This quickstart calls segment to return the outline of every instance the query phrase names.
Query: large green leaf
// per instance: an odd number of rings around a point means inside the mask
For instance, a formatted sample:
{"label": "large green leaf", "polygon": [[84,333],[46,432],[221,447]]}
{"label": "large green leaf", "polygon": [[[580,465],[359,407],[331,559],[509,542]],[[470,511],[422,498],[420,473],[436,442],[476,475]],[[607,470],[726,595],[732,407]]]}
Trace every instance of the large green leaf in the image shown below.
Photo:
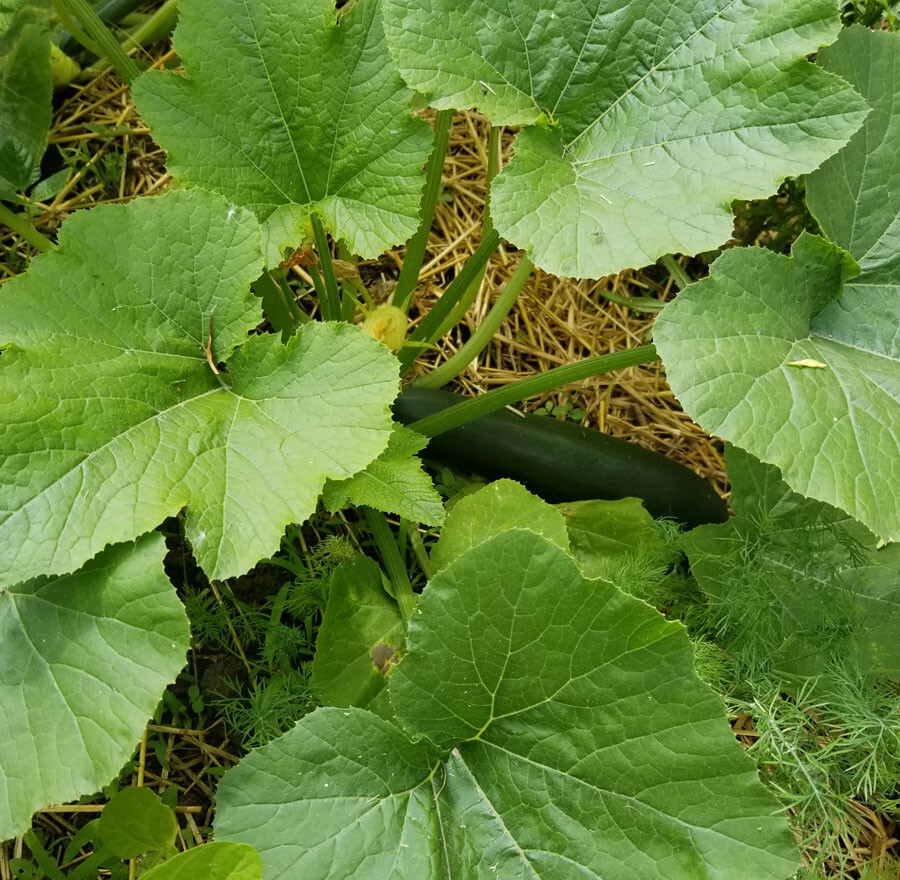
{"label": "large green leaf", "polygon": [[103,847],[120,859],[133,859],[148,853],[156,856],[174,852],[178,826],[173,811],[163,803],[159,796],[148,788],[132,786],[117,792],[104,807],[100,817],[99,829]]}
{"label": "large green leaf", "polygon": [[471,494],[458,498],[451,508],[437,544],[432,551],[431,559],[435,570],[439,570],[476,545],[505,531],[518,528],[526,529],[539,534],[564,549],[568,549],[569,543],[565,521],[558,510],[513,480],[503,479],[491,483]]}
{"label": "large green leaf", "polygon": [[298,246],[310,212],[318,212],[336,236],[346,238],[354,252],[371,257],[408,238],[418,226],[424,164],[432,144],[428,124],[410,116],[409,94],[390,61],[377,0],[360,0],[337,21],[333,0],[309,0],[298,6],[296,0],[196,0],[182,5],[174,44],[185,64],[188,77],[159,71],[142,77],[133,86],[138,109],[153,129],[154,138],[167,150],[170,170],[183,182],[218,190],[234,202],[252,208],[267,224],[269,261],[281,259],[281,248]]}
{"label": "large green leaf", "polygon": [[[286,524],[307,519],[327,478],[345,479],[383,452],[392,430],[388,406],[398,390],[398,362],[384,347],[347,324],[308,324],[284,346],[274,335],[248,335],[262,316],[248,285],[262,268],[258,225],[252,215],[205,191],[180,192],[74,214],[61,229],[59,249],[36,260],[28,273],[7,285],[0,300],[0,339],[6,346],[0,361],[0,487],[0,585],[39,574],[71,571],[111,542],[135,538],[186,506],[186,532],[200,565],[212,579],[237,575],[276,550]],[[226,373],[214,374],[204,352],[212,319],[212,362],[228,361]]]}
{"label": "large green leaf", "polygon": [[421,460],[417,454],[429,443],[427,438],[399,424],[394,426],[388,445],[384,452],[364,469],[347,480],[326,482],[323,493],[323,502],[328,509],[334,512],[348,505],[367,506],[411,520],[434,526],[440,525],[446,516],[443,503],[430,477],[423,469]]}
{"label": "large green leaf", "polygon": [[310,674],[310,686],[314,694],[325,706],[367,706],[385,686],[388,676],[398,661],[405,643],[405,627],[396,601],[387,594],[383,585],[381,567],[371,559],[360,555],[338,567],[332,575],[327,605],[316,639],[316,651]]}
{"label": "large green leaf", "polygon": [[409,630],[408,654],[389,679],[391,702],[408,733],[362,709],[318,709],[285,735],[244,759],[220,784],[216,837],[254,844],[260,850],[267,878],[431,880],[538,880],[567,880],[572,877],[650,880],[756,880],[788,877],[796,867],[796,852],[784,820],[731,734],[720,700],[696,678],[685,632],[644,604],[599,581],[586,581],[563,549],[530,531],[512,530],[481,543],[452,562],[426,587]]}
{"label": "large green leaf", "polygon": [[0,4],[0,198],[8,198],[28,186],[37,179],[51,121],[52,88],[50,70],[50,43],[45,12],[40,6],[29,3]]}
{"label": "large green leaf", "polygon": [[558,505],[564,517],[572,555],[578,562],[587,577],[611,579],[625,590],[629,585],[617,583],[616,576],[627,571],[629,561],[637,556],[662,554],[662,543],[653,531],[653,519],[638,498],[624,498],[616,500],[587,500]]}
{"label": "large green leaf", "polygon": [[865,286],[848,289],[842,282],[857,269],[847,253],[820,238],[804,235],[794,246],[791,259],[764,249],[734,249],[723,254],[713,265],[710,277],[685,289],[663,310],[654,327],[654,340],[665,365],[670,386],[689,415],[705,429],[779,467],[787,484],[795,491],[843,509],[884,538],[900,539],[900,341],[897,305]]}
{"label": "large green leaf", "polygon": [[[710,280],[690,288],[663,312],[655,328],[655,340],[667,367],[670,383],[687,411],[704,427],[743,447],[762,460],[777,465],[791,489],[846,510],[878,534],[896,541],[900,536],[900,166],[900,115],[894,109],[900,88],[900,36],[852,28],[820,56],[825,67],[853,83],[874,109],[850,143],[808,179],[810,205],[827,235],[858,261],[861,272],[845,282],[832,270],[840,259],[836,251],[808,239],[797,242],[792,262],[759,252],[735,251],[717,261]],[[812,361],[824,368],[788,366],[797,361]]]}
{"label": "large green leaf", "polygon": [[900,544],[877,549],[876,537],[841,511],[791,492],[774,467],[762,464],[740,449],[730,448],[725,459],[733,488],[732,501],[736,514],[728,523],[698,527],[684,537],[684,546],[699,584],[714,605],[714,619],[718,621],[721,643],[732,641],[739,652],[745,644],[776,658],[776,668],[791,674],[816,675],[827,663],[854,660],[861,671],[892,675],[900,674]]}
{"label": "large green leaf", "polygon": [[834,0],[656,0],[610,3],[599,0],[384,0],[388,41],[404,78],[436,107],[479,107],[497,124],[536,124],[517,136],[514,158],[493,184],[491,209],[497,228],[543,268],[556,274],[596,277],[649,263],[668,251],[692,253],[717,247],[732,233],[731,199],[767,196],[785,176],[811,171],[847,142],[866,114],[865,103],[841,80],[806,62],[805,56],[836,37],[840,26]]}
{"label": "large green leaf", "polygon": [[190,641],[187,617],[161,566],[165,548],[162,536],[153,533],[134,544],[110,547],[76,574],[53,578],[43,577],[0,591],[0,773],[0,841],[25,832],[35,809],[95,792],[112,779],[130,757],[164,689],[181,670]]}

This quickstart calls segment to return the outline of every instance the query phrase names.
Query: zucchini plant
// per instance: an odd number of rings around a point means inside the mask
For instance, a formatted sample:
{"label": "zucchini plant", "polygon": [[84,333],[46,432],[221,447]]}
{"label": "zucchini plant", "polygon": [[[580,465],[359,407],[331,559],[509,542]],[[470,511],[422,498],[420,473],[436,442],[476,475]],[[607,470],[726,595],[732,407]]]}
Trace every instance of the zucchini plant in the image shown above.
{"label": "zucchini plant", "polygon": [[[176,184],[168,194],[75,214],[0,299],[0,701],[0,839],[23,832],[36,808],[97,790],[124,764],[164,687],[182,667],[190,636],[185,611],[162,569],[161,522],[178,515],[198,565],[213,582],[238,576],[277,551],[284,532],[317,510],[352,508],[375,537],[388,570],[360,555],[334,572],[310,680],[321,707],[228,772],[220,785],[215,838],[258,849],[265,877],[345,878],[788,878],[799,858],[784,816],[729,730],[721,699],[697,677],[685,629],[630,594],[615,560],[622,544],[648,532],[641,510],[547,503],[578,500],[573,483],[541,500],[514,482],[494,483],[446,511],[418,457],[429,442],[512,402],[568,382],[662,357],[675,393],[699,423],[779,470],[785,493],[802,493],[858,529],[873,564],[848,590],[859,654],[886,675],[898,670],[893,623],[868,631],[871,608],[896,609],[894,557],[876,548],[900,534],[897,320],[898,122],[892,111],[899,38],[851,28],[813,64],[806,57],[838,38],[841,22],[833,0],[577,0],[358,0],[336,10],[333,1],[247,0],[183,2],[174,44],[185,69],[145,73],[133,82],[134,101],[166,154]],[[803,236],[790,259],[751,248],[730,250],[660,313],[653,344],[572,363],[457,404],[404,419],[401,380],[419,352],[459,319],[502,237],[525,253],[489,315],[456,357],[419,381],[423,389],[447,383],[481,352],[537,266],[555,274],[597,277],[665,257],[717,248],[730,236],[732,199],[766,196],[787,176],[810,174],[810,201],[827,237]],[[517,126],[514,158],[492,181],[480,248],[412,334],[402,332],[437,200],[452,110],[478,108],[494,127]],[[688,475],[602,440],[570,436],[559,455],[609,456],[620,485],[591,485],[588,496],[645,494],[653,507],[692,525],[725,519],[723,504]],[[370,257],[410,240],[391,315],[354,326],[363,292],[332,258]],[[724,597],[740,579],[727,561],[729,533],[694,531],[686,541],[704,591]],[[414,592],[384,513],[443,529],[433,554],[420,553],[428,587]],[[301,313],[286,282],[286,266],[311,251],[318,313]],[[152,869],[161,877],[187,876],[219,853],[205,847]],[[223,848],[222,876],[253,876],[258,868],[246,848]],[[517,440],[526,452],[553,432],[546,421]],[[782,659],[793,675],[816,674],[792,648]],[[414,110],[423,101],[438,111],[433,131]],[[772,626],[791,628],[789,596]],[[733,522],[703,528],[742,532],[741,509]],[[790,546],[770,549],[780,565]]]}

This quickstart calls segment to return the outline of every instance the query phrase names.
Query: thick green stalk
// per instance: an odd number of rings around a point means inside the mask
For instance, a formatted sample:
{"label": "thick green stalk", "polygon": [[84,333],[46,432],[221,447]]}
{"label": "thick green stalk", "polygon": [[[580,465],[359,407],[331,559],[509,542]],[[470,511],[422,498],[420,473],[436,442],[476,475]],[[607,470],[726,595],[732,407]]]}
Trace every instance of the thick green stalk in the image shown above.
{"label": "thick green stalk", "polygon": [[[345,279],[341,283],[342,320],[348,323],[353,323],[360,300],[364,299],[366,291],[358,275],[356,277]],[[355,263],[355,259],[347,244],[341,238],[338,242],[338,255],[340,260],[350,263]]]}
{"label": "thick green stalk", "polygon": [[410,545],[426,579],[430,581],[434,574],[434,570],[428,552],[421,535],[419,532],[417,523],[408,523],[408,534]]}
{"label": "thick green stalk", "polygon": [[533,271],[534,265],[526,256],[521,261],[483,322],[456,354],[438,367],[418,380],[415,384],[428,388],[437,388],[441,387],[456,377],[484,350],[511,310],[517,298]]}
{"label": "thick green stalk", "polygon": [[164,4],[126,36],[122,41],[123,47],[127,49],[140,48],[150,43],[156,42],[167,35],[174,29],[178,15],[178,0],[168,0]]}
{"label": "thick green stalk", "polygon": [[341,320],[342,311],[337,281],[325,229],[320,219],[316,214],[311,214],[311,221],[315,242],[322,270],[324,285],[324,299],[321,304],[324,319],[330,321],[337,321]]}
{"label": "thick green stalk", "polygon": [[680,290],[693,283],[685,270],[677,259],[671,253],[661,256],[660,260],[666,268]]}
{"label": "thick green stalk", "polygon": [[87,0],[59,0],[60,6],[68,11],[81,25],[95,44],[99,54],[107,58],[126,82],[130,84],[140,73],[136,64],[125,52],[114,35],[108,30]]}
{"label": "thick green stalk", "polygon": [[[133,10],[144,4],[146,0],[100,0],[100,2],[93,2],[92,6],[100,19],[109,26],[121,24],[125,24],[128,17],[134,14]],[[70,54],[78,51],[80,43],[70,33],[62,32],[59,36],[58,45],[63,52]]]}
{"label": "thick green stalk", "polygon": [[405,563],[401,556],[398,544],[383,513],[369,507],[358,508],[375,540],[395,593],[401,615],[407,625],[415,610],[416,597],[409,579]]}
{"label": "thick green stalk", "polygon": [[426,172],[426,183],[422,201],[421,212],[422,219],[418,230],[410,240],[397,285],[393,295],[392,304],[406,312],[408,311],[423,263],[437,200],[442,189],[442,174],[453,117],[453,110],[442,110],[437,112],[434,130],[434,147],[428,162]]}
{"label": "thick green stalk", "polygon": [[407,369],[419,354],[423,346],[433,343],[443,335],[440,328],[461,297],[465,294],[474,279],[483,269],[500,243],[500,235],[493,230],[469,259],[432,308],[410,336],[406,347],[400,352],[399,357],[403,371]]}
{"label": "thick green stalk", "polygon": [[[141,48],[162,39],[172,32],[177,21],[178,11],[177,6],[178,0],[167,0],[167,2],[157,10],[142,24],[124,38],[120,43],[123,52],[127,52],[137,48]],[[110,65],[110,61],[106,58],[100,58],[96,63],[83,70],[78,79],[83,80],[92,79],[104,72]]]}
{"label": "thick green stalk", "polygon": [[0,222],[7,226],[34,248],[42,252],[49,252],[57,246],[48,238],[41,234],[24,214],[14,212],[0,201]]}
{"label": "thick green stalk", "polygon": [[[502,126],[492,126],[490,130],[486,179],[485,204],[482,233],[483,239],[493,232],[494,228],[490,208],[490,195],[492,182],[499,171],[500,163],[500,139],[502,131]],[[477,296],[487,270],[486,263],[477,277],[473,280],[456,308],[441,326],[437,334],[437,338],[442,337],[453,327],[461,321]]]}
{"label": "thick green stalk", "polygon": [[62,24],[67,30],[74,45],[70,51],[77,51],[79,47],[85,49],[95,55],[101,54],[99,48],[83,29],[78,21],[61,0],[53,0],[54,11]]}
{"label": "thick green stalk", "polygon": [[658,355],[653,344],[594,357],[552,369],[508,384],[502,387],[447,408],[410,424],[409,428],[427,436],[434,436],[462,425],[479,417],[531,396],[568,384],[608,372],[658,360]]}

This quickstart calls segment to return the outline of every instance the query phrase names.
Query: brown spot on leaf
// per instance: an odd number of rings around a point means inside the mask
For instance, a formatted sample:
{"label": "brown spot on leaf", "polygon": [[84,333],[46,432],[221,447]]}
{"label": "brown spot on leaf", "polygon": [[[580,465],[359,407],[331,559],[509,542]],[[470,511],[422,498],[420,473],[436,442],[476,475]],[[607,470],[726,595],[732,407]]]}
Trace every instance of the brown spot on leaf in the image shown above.
{"label": "brown spot on leaf", "polygon": [[385,677],[400,659],[395,646],[383,642],[379,642],[371,649],[370,656],[373,664]]}

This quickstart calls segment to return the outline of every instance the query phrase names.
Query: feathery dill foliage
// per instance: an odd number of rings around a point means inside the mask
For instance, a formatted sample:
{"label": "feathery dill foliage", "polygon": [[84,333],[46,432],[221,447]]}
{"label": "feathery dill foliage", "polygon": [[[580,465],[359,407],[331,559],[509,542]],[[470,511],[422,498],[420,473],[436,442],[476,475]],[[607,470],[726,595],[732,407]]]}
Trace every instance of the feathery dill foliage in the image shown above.
{"label": "feathery dill foliage", "polygon": [[[858,842],[862,828],[858,806],[861,802],[886,817],[900,813],[900,683],[873,678],[847,659],[857,622],[847,597],[844,575],[848,568],[866,564],[866,549],[840,524],[815,520],[789,534],[798,583],[805,579],[815,582],[819,596],[795,636],[824,660],[819,674],[803,679],[778,674],[784,641],[783,624],[773,612],[783,599],[784,579],[771,577],[771,562],[786,545],[777,521],[760,515],[742,535],[745,541],[722,577],[728,588],[713,602],[701,591],[681,551],[679,527],[661,520],[653,525],[661,546],[641,544],[622,560],[612,579],[617,585],[685,624],[695,650],[695,665],[702,678],[724,698],[731,717],[750,716],[757,736],[749,751],[759,765],[761,776],[790,812],[792,823],[811,862],[794,880],[819,879],[826,864],[831,877],[859,877],[849,869],[848,847]],[[895,862],[861,875],[868,880],[900,877]]]}
{"label": "feathery dill foliage", "polygon": [[314,653],[315,631],[326,603],[332,573],[337,566],[352,557],[356,552],[345,535],[329,534],[309,550],[298,550],[297,534],[283,542],[280,557],[268,561],[289,572],[287,582],[272,595],[255,604],[242,601],[226,589],[221,600],[208,590],[191,587],[185,590],[184,599],[191,622],[195,644],[199,649],[226,652],[236,656],[246,655],[250,663],[250,675],[225,677],[220,692],[208,702],[221,712],[227,726],[246,748],[258,747],[283,733],[317,705],[309,687],[309,664]]}
{"label": "feathery dill foliage", "polygon": [[848,864],[846,842],[857,838],[860,822],[854,804],[862,803],[887,816],[900,810],[900,695],[896,683],[881,681],[868,684],[858,670],[837,666],[804,685],[792,698],[783,692],[781,683],[769,676],[741,684],[748,697],[725,696],[731,712],[748,714],[754,720],[757,739],[749,750],[759,765],[763,778],[790,810],[793,824],[815,865],[827,864],[841,872]]}
{"label": "feathery dill foliage", "polygon": [[[837,663],[850,654],[859,620],[843,573],[866,563],[866,551],[858,539],[838,523],[816,519],[786,532],[778,520],[764,513],[746,517],[749,526],[741,530],[742,543],[738,553],[720,558],[723,569],[719,577],[723,588],[722,595],[706,603],[696,619],[683,621],[696,631],[697,625],[736,661],[739,677],[751,679],[770,672],[779,655],[793,646],[802,646],[805,652]],[[789,565],[795,590],[793,596],[786,596],[786,578],[773,576],[773,566]],[[803,606],[803,615],[793,615],[787,627],[784,615],[776,612],[792,600]],[[696,565],[701,557],[694,555]]]}
{"label": "feathery dill foliage", "polygon": [[237,679],[230,679],[226,682],[234,692],[233,696],[219,698],[213,702],[221,711],[227,727],[239,737],[243,746],[248,749],[259,747],[278,737],[291,727],[304,715],[313,710],[317,704],[310,691],[307,668],[302,667],[275,673],[269,676],[258,675],[247,685]]}

